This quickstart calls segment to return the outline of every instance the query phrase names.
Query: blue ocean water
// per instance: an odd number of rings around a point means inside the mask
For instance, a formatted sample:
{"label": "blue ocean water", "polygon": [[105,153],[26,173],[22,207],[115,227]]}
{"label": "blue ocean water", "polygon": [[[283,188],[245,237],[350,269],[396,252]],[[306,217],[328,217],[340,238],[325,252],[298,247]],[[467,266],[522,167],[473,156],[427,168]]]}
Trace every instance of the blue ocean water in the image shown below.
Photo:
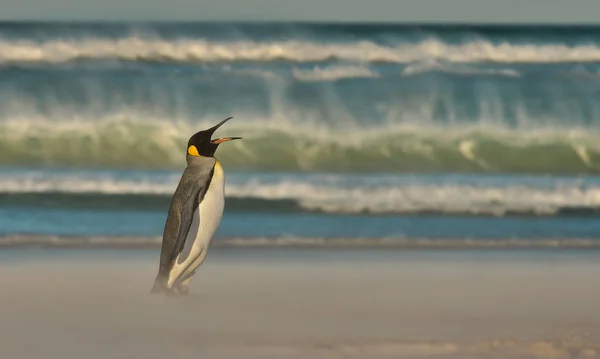
{"label": "blue ocean water", "polygon": [[226,210],[215,246],[380,246],[392,248],[487,247],[563,247],[594,248],[600,246],[600,176],[600,27],[377,25],[362,24],[104,23],[0,23],[0,243],[7,245],[154,245],[159,243],[169,202],[185,163],[185,146],[188,136],[229,116],[235,116],[216,135],[243,136],[244,140],[222,145],[217,154],[227,173]]}

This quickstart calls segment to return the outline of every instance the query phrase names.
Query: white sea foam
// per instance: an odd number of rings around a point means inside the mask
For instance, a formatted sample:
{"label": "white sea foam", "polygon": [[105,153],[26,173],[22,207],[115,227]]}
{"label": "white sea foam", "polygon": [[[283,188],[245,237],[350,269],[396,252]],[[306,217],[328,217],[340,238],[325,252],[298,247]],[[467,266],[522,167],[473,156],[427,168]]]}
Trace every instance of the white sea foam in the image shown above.
{"label": "white sea foam", "polygon": [[25,63],[29,62],[58,63],[79,59],[99,59],[112,58],[136,61],[209,62],[248,61],[268,61],[283,60],[299,62],[324,61],[334,59],[362,62],[412,63],[420,61],[435,60],[468,63],[486,62],[509,63],[536,63],[591,62],[600,61],[600,46],[595,44],[569,45],[559,43],[551,44],[539,44],[493,43],[482,39],[458,44],[445,43],[433,37],[416,43],[405,42],[394,45],[384,45],[369,41],[341,42],[320,42],[301,40],[269,41],[215,41],[199,38],[183,38],[169,40],[157,37],[129,36],[115,39],[96,37],[77,39],[54,39],[43,41],[0,39],[0,63]]}
{"label": "white sea foam", "polygon": [[[230,174],[226,188],[226,194],[229,198],[273,200],[293,200],[302,208],[308,211],[319,211],[329,213],[418,213],[427,212],[501,216],[511,212],[534,215],[552,215],[566,208],[573,208],[594,210],[600,207],[600,183],[583,183],[578,180],[558,180],[542,183],[525,183],[477,182],[463,183],[451,180],[424,181],[416,177],[388,177],[380,180],[375,178],[313,175],[306,177],[283,176],[272,178]],[[140,173],[102,172],[89,172],[67,173],[38,171],[20,172],[14,173],[4,173],[0,175],[0,193],[56,193],[139,194],[168,196],[173,193],[181,174],[175,173],[148,174]]]}
{"label": "white sea foam", "polygon": [[479,68],[466,65],[460,65],[456,64],[444,63],[434,60],[427,60],[409,64],[402,70],[401,74],[404,76],[414,76],[429,72],[441,72],[459,75],[490,75],[510,77],[520,77],[521,73],[514,69],[504,68],[497,69],[493,68]]}
{"label": "white sea foam", "polygon": [[580,207],[593,208],[600,207],[600,187],[584,188],[577,186],[557,186],[553,188],[537,188],[529,186],[486,186],[451,184],[434,184],[406,183],[373,187],[345,187],[337,185],[314,184],[297,181],[288,181],[271,184],[266,184],[255,181],[241,185],[229,186],[228,195],[235,197],[254,196],[267,199],[296,199],[304,208],[332,213],[358,213],[362,212],[383,213],[411,213],[429,211],[449,213],[491,214],[500,216],[510,212],[519,212],[543,215],[552,214],[564,207]]}
{"label": "white sea foam", "polygon": [[326,81],[333,81],[348,78],[376,78],[380,75],[368,67],[362,66],[337,66],[333,66],[321,67],[317,66],[311,69],[293,69],[292,72],[294,78],[301,81],[313,82]]}

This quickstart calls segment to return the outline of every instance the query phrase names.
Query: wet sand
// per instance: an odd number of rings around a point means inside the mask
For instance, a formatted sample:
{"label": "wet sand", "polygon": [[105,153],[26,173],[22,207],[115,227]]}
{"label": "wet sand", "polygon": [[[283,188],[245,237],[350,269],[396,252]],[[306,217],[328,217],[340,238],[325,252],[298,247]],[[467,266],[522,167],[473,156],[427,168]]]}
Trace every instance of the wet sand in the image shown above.
{"label": "wet sand", "polygon": [[213,250],[192,283],[190,297],[170,298],[148,294],[157,268],[155,251],[14,251],[2,251],[0,275],[0,357],[13,359],[124,358],[481,358],[600,358],[600,256],[555,255],[541,256],[465,253],[372,252],[250,251]]}

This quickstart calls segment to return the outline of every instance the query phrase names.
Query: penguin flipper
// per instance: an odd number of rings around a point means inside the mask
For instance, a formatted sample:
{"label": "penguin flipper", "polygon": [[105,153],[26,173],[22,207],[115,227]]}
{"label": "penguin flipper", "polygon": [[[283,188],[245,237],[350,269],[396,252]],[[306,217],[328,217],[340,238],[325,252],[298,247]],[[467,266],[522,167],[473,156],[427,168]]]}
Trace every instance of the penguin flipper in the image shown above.
{"label": "penguin flipper", "polygon": [[212,177],[213,171],[201,171],[203,172],[191,171],[188,168],[184,173],[172,201],[163,237],[163,243],[161,252],[160,269],[155,282],[164,292],[171,267],[177,257],[184,248],[185,242],[193,220],[194,213],[199,204],[203,199],[209,187]]}
{"label": "penguin flipper", "polygon": [[181,209],[180,218],[180,225],[177,237],[174,243],[173,251],[171,253],[171,262],[180,254],[184,247],[187,236],[192,224],[194,213],[199,204],[203,199],[208,187],[199,183],[185,200]]}

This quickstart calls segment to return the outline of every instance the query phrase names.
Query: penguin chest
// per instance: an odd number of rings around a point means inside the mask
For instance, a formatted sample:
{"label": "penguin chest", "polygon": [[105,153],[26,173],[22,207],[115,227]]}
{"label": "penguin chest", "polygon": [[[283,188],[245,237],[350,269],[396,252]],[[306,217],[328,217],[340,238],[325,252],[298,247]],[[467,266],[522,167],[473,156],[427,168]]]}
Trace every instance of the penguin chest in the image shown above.
{"label": "penguin chest", "polygon": [[[190,266],[196,267],[202,263],[195,263],[197,258],[207,249],[214,235],[220,224],[224,208],[224,177],[222,169],[218,161],[214,169],[214,173],[208,189],[203,198],[194,212],[192,225],[190,227],[183,250],[177,261],[185,267]],[[188,268],[192,270],[196,268]]]}

